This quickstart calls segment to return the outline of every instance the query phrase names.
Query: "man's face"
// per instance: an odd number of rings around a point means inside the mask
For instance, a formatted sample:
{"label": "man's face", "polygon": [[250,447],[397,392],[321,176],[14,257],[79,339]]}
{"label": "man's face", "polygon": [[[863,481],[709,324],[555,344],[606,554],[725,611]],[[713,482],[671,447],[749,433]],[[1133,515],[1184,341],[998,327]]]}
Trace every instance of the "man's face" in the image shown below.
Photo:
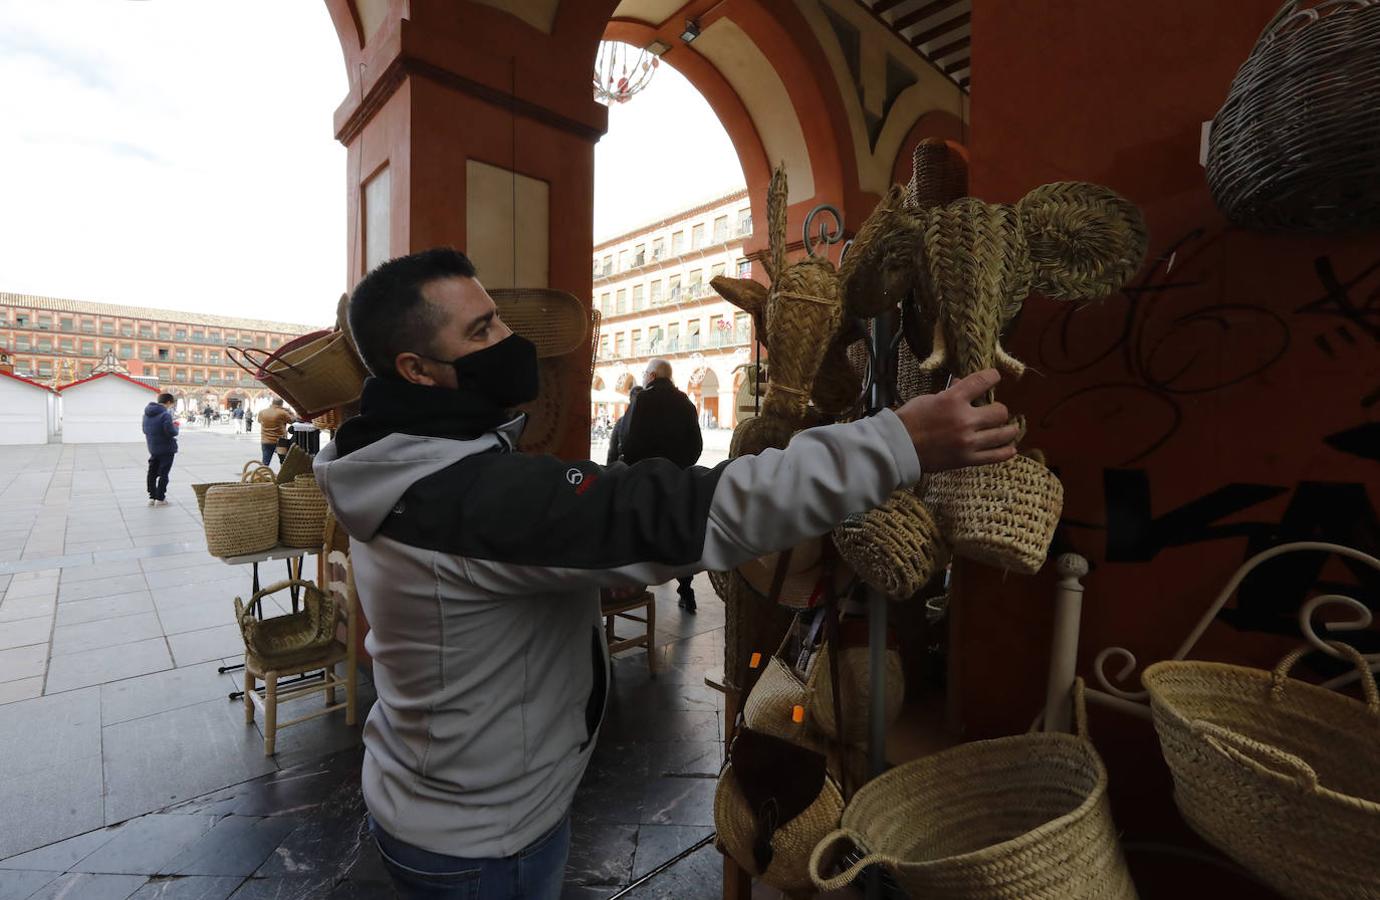
{"label": "man's face", "polygon": [[399,354],[396,364],[402,376],[415,383],[457,389],[456,374],[449,361],[490,347],[510,336],[512,332],[499,318],[496,304],[476,278],[454,277],[431,282],[422,289],[423,297],[443,316],[444,323],[434,334],[429,355],[436,358],[431,360],[413,353]]}

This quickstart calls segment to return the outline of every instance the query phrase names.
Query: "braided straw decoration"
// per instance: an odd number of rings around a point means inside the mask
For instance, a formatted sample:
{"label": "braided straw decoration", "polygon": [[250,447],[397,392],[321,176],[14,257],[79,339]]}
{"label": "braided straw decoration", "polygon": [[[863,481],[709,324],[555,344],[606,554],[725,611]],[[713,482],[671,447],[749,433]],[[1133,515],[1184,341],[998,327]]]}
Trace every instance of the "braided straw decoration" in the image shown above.
{"label": "braided straw decoration", "polygon": [[745,420],[737,425],[730,440],[729,459],[735,459],[741,456],[756,455],[766,449],[784,449],[797,429],[792,422],[773,415],[762,414]]}
{"label": "braided straw decoration", "polygon": [[857,404],[862,391],[861,379],[852,367],[849,356],[849,347],[861,339],[861,333],[852,327],[845,321],[840,332],[829,345],[822,360],[811,390],[811,398],[819,412],[832,417],[840,417],[852,410]]}
{"label": "braided straw decoration", "polygon": [[802,423],[808,415],[809,394],[832,338],[837,332],[843,318],[837,274],[829,261],[822,259],[807,259],[791,264],[773,284],[768,300],[767,323],[771,353],[771,378],[763,399],[763,415],[779,417],[793,423]]}
{"label": "braided straw decoration", "polygon": [[208,552],[213,556],[225,558],[261,552],[276,546],[278,535],[278,486],[271,481],[213,485],[207,490],[203,510],[203,523]]}
{"label": "braided straw decoration", "polygon": [[[870,659],[868,647],[845,647],[837,651],[840,663],[839,690],[844,707],[844,725],[842,740],[849,745],[863,746],[869,738],[869,717],[871,697]],[[822,645],[805,686],[809,699],[807,709],[812,726],[829,740],[836,737],[836,721],[830,680],[830,655]],[[904,702],[905,684],[903,667],[899,652],[888,648],[885,654],[885,717],[888,727],[898,720]]]}
{"label": "braided straw decoration", "polygon": [[922,275],[923,306],[938,313],[933,352],[920,366],[926,371],[942,366],[959,378],[999,365],[1012,374],[1020,375],[1024,367],[999,346],[1000,329],[1019,308],[1030,287],[1030,262],[1015,206],[987,204],[969,197],[943,207],[920,213],[926,224],[924,236],[927,263]]}
{"label": "braided straw decoration", "polygon": [[968,166],[963,156],[941,138],[926,138],[917,145],[912,157],[912,176],[906,192],[906,207],[913,210],[920,210],[946,205],[968,194]]}
{"label": "braided straw decoration", "polygon": [[1058,182],[1035,188],[1016,205],[1033,269],[1032,289],[1055,300],[1088,300],[1102,298],[1120,289],[1140,269],[1149,239],[1140,209],[1106,187],[1080,182]]}
{"label": "braided straw decoration", "polygon": [[909,295],[914,286],[921,248],[922,233],[919,222],[905,208],[906,190],[894,185],[863,223],[841,264],[839,275],[848,314],[854,317],[870,318],[885,312]]}
{"label": "braided straw decoration", "polygon": [[1358,900],[1380,896],[1380,703],[1368,664],[1351,646],[1335,642],[1355,663],[1366,698],[1365,704],[1327,689],[1287,677],[1289,670],[1310,645],[1290,653],[1273,672],[1212,662],[1168,661],[1149,666],[1142,677],[1151,699],[1155,727],[1175,784],[1174,799],[1185,819],[1201,836],[1287,897],[1311,900]]}
{"label": "braided straw decoration", "polygon": [[[1033,733],[966,744],[898,766],[863,786],[846,806],[840,829],[821,840],[808,863],[813,883],[820,890],[834,890],[847,884],[867,865],[882,864],[910,897],[941,897],[956,900],[1134,900],[1137,896],[1121,851],[1106,792],[1107,775],[1101,759],[1087,739],[1058,733]],[[839,843],[853,842],[866,856],[840,876],[824,878]]]}
{"label": "braided straw decoration", "polygon": [[754,817],[730,764],[721,771],[714,800],[714,816],[719,846],[755,878],[783,892],[810,895],[813,891],[808,867],[810,856],[818,841],[838,826],[844,803],[839,786],[833,777],[826,776],[823,789],[817,799],[799,815],[777,829],[770,840],[774,856],[765,872],[758,872],[753,853],[756,825]]}
{"label": "braided straw decoration", "polygon": [[833,530],[833,539],[840,555],[865,583],[894,600],[905,600],[914,596],[931,578],[947,558],[938,527],[925,505],[910,490],[897,490],[880,506],[868,512],[851,516]]}
{"label": "braided straw decoration", "polygon": [[1021,455],[1000,463],[936,472],[931,475],[924,501],[933,512],[954,555],[1010,571],[1033,575],[1043,564],[1062,510],[1064,488],[1055,475],[1040,462]]}
{"label": "braided straw decoration", "polygon": [[318,548],[322,546],[327,506],[326,499],[311,474],[297,476],[291,483],[279,485],[279,516],[278,541],[282,546],[293,547]]}
{"label": "braided straw decoration", "polygon": [[774,171],[769,185],[767,201],[769,253],[765,261],[769,277],[774,284],[781,277],[786,269],[788,180],[783,162]]}

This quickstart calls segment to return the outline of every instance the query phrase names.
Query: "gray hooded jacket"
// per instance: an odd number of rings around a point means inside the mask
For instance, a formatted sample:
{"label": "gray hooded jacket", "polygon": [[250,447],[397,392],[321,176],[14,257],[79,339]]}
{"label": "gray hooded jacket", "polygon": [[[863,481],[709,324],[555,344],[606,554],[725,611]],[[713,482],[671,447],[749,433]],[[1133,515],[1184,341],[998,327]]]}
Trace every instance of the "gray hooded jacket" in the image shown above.
{"label": "gray hooded jacket", "polygon": [[868,420],[804,431],[787,448],[706,468],[681,469],[665,459],[605,467],[513,452],[522,419],[468,441],[393,433],[342,457],[334,443],[323,448],[315,462],[316,477],[348,535],[379,697],[365,724],[364,794],[371,812],[385,831],[413,845],[438,853],[469,858],[511,857],[531,844],[564,817],[588,761],[603,713],[608,673],[597,588],[658,583],[704,570],[723,570],[825,533],[848,515],[878,506],[894,489],[918,481],[921,467],[901,420],[886,411]]}

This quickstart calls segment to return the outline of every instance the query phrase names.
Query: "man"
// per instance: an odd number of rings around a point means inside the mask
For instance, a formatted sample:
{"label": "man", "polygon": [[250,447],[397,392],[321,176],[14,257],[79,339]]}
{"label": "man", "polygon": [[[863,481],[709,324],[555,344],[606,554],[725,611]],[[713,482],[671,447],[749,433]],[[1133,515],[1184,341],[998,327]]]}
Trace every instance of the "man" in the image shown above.
{"label": "man", "polygon": [[274,397],[270,406],[258,414],[261,433],[262,464],[269,466],[279,447],[284,441],[287,425],[293,421],[293,417],[284,407],[284,401],[280,398]]}
{"label": "man", "polygon": [[[672,368],[665,359],[653,359],[648,363],[643,376],[645,389],[623,419],[629,420],[625,440],[622,444],[622,460],[630,464],[657,457],[669,459],[682,469],[695,465],[702,451],[703,445],[695,404],[672,383]],[[697,612],[692,574],[678,578],[678,607],[690,613]]]}
{"label": "man", "polygon": [[623,450],[628,428],[631,421],[630,415],[632,407],[643,390],[642,385],[635,385],[630,388],[628,410],[620,417],[611,430],[607,458],[607,465],[611,466],[618,462],[623,461]]}
{"label": "man", "polygon": [[149,454],[147,477],[148,507],[165,507],[169,505],[165,498],[171,468],[178,449],[177,437],[179,429],[170,412],[176,400],[170,393],[161,393],[155,402],[149,402],[144,411],[142,425]]}
{"label": "man", "polygon": [[786,449],[707,468],[683,469],[666,458],[608,467],[519,453],[514,449],[525,420],[509,411],[537,395],[538,371],[534,345],[509,331],[463,253],[438,248],[385,262],[359,283],[350,299],[349,325],[370,372],[360,411],[316,457],[314,473],[348,535],[378,697],[365,725],[362,785],[375,838],[403,895],[556,900],[570,840],[568,808],[594,747],[604,709],[609,670],[597,589],[662,582],[706,569],[724,570],[828,531],[850,514],[872,508],[925,471],[1009,459],[1016,433],[1002,404],[970,405],[999,381],[991,370],[867,420],[803,432]]}

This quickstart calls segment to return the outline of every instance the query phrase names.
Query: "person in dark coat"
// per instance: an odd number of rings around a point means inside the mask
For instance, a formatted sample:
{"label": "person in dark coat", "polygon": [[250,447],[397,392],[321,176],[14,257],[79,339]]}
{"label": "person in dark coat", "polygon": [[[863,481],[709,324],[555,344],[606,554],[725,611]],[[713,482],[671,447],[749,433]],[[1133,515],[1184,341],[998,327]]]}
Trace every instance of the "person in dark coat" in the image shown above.
{"label": "person in dark coat", "polygon": [[[663,458],[670,460],[682,469],[688,469],[697,463],[704,446],[695,404],[673,384],[671,365],[665,359],[653,359],[648,365],[644,375],[644,389],[618,424],[627,428],[619,443],[622,460],[630,464],[646,459]],[[693,575],[678,578],[679,607],[691,613],[696,612],[696,601],[692,585]]]}
{"label": "person in dark coat", "polygon": [[643,390],[642,386],[634,385],[630,390],[628,411],[615,423],[611,431],[607,459],[607,466],[622,461],[623,446],[626,438],[628,424],[631,420],[632,405]]}
{"label": "person in dark coat", "polygon": [[148,506],[167,506],[166,491],[174,457],[178,450],[178,426],[170,413],[176,400],[170,393],[161,393],[156,402],[149,403],[144,410],[142,428],[150,456],[147,474]]}

